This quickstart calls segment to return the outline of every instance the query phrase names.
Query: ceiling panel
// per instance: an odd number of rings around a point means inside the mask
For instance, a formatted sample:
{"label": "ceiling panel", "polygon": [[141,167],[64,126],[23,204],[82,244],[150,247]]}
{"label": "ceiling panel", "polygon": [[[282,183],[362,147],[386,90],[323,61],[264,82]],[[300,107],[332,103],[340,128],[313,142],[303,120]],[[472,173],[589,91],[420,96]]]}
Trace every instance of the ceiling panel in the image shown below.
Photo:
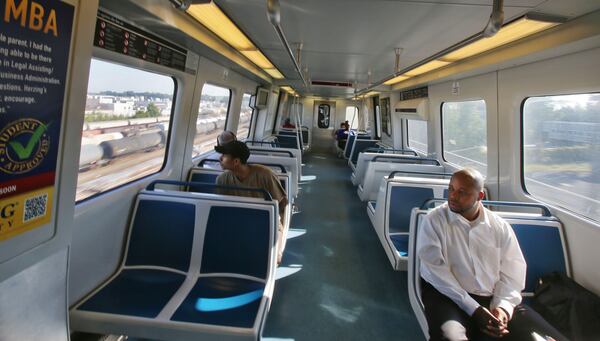
{"label": "ceiling panel", "polygon": [[[395,0],[305,0],[301,1],[281,0],[281,25],[288,40],[292,46],[300,41],[303,45],[301,67],[308,67],[310,79],[358,82],[360,87],[367,83],[369,70],[372,74],[371,81],[377,81],[393,73],[395,59],[394,47],[403,47],[399,68],[408,67],[482,30],[491,14],[492,0],[448,0],[438,1],[416,0],[407,1]],[[224,10],[282,72],[290,83],[299,78],[287,54],[267,18],[266,9],[266,0],[214,0]],[[563,1],[559,0],[508,0],[504,2],[505,22],[533,10],[542,11],[573,17],[600,8],[600,1],[588,0]]]}

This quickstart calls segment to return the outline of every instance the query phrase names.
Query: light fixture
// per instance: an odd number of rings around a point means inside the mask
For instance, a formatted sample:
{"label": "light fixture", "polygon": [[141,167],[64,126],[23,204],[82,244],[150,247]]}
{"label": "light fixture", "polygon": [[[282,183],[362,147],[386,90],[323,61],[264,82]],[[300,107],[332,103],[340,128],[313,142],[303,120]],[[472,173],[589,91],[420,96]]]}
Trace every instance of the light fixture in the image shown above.
{"label": "light fixture", "polygon": [[240,51],[244,56],[250,60],[255,64],[261,68],[264,69],[274,69],[274,67],[272,63],[258,50],[249,50],[247,51]]}
{"label": "light fixture", "polygon": [[187,13],[212,32],[272,77],[276,79],[283,79],[284,77],[281,73],[235,24],[213,1],[207,1],[206,3],[192,4],[186,9]]}
{"label": "light fixture", "polygon": [[446,53],[442,52],[435,56],[434,59],[424,64],[408,70],[397,76],[384,82],[385,85],[392,85],[404,81],[410,77],[417,76],[429,72],[447,65],[482,53],[521,39],[552,27],[564,22],[564,18],[552,17],[537,13],[530,13],[505,25],[496,34],[491,37],[481,37],[468,44],[456,49],[449,48],[450,52]]}
{"label": "light fixture", "polygon": [[559,24],[559,22],[541,21],[526,17],[524,17],[509,23],[501,28],[494,36],[487,38],[482,38],[472,43],[447,54],[439,58],[445,61],[452,62],[467,58],[526,37]]}
{"label": "light fixture", "polygon": [[274,68],[268,68],[263,70],[266,72],[272,77],[276,79],[283,79],[284,77],[279,71],[278,69]]}
{"label": "light fixture", "polygon": [[256,48],[246,36],[220,9],[212,0],[210,3],[204,4],[192,4],[187,10],[188,13],[203,25],[233,47],[239,51],[244,50],[251,50]]}
{"label": "light fixture", "polygon": [[438,60],[433,60],[404,73],[403,75],[411,77],[417,76],[434,70],[450,64],[450,62]]}
{"label": "light fixture", "polygon": [[405,75],[402,75],[395,77],[389,80],[384,82],[385,85],[391,85],[400,82],[409,78],[411,78]]}

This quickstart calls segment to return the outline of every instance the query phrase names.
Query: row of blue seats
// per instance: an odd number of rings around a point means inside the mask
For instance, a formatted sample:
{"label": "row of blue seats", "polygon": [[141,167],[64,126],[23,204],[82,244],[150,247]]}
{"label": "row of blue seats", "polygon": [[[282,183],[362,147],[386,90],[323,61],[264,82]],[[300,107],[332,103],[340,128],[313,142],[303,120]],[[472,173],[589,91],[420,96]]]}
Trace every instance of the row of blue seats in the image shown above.
{"label": "row of blue seats", "polygon": [[[200,160],[197,166],[190,170],[187,183],[161,180],[162,184],[173,185],[184,191],[154,189],[154,183],[138,195],[122,264],[114,275],[75,306],[71,313],[72,327],[77,330],[100,333],[121,334],[145,338],[172,340],[210,339],[221,340],[259,340],[273,292],[277,247],[278,204],[264,191],[265,199],[228,196],[217,194],[216,178],[222,171],[216,155]],[[249,141],[251,153],[250,163],[259,163],[271,168],[277,175],[286,191],[289,203],[294,203],[301,167],[301,150],[284,148]],[[284,217],[283,244],[291,220],[291,205],[287,206]]]}
{"label": "row of blue seats", "polygon": [[[403,164],[399,166],[387,176],[382,178],[376,201],[368,201],[367,206],[368,215],[394,270],[409,270],[409,295],[411,304],[425,335],[428,335],[427,324],[423,311],[423,306],[420,296],[420,286],[419,263],[415,253],[417,248],[416,240],[419,223],[422,217],[428,213],[429,202],[445,202],[448,195],[449,173],[443,173],[443,168],[436,172],[414,171],[412,167],[425,165],[430,159],[413,157],[395,156]],[[571,276],[568,255],[561,222],[551,215],[549,209],[540,204],[495,202],[484,201],[486,206],[517,208],[518,212],[509,212],[501,211],[497,213],[506,218],[514,229],[528,266],[527,270],[526,285],[523,295],[527,297],[532,296],[536,281],[541,275],[555,271]],[[387,169],[376,165],[378,159],[365,161],[368,169]],[[522,213],[523,208],[541,208],[541,214]],[[375,173],[371,172],[364,177],[372,177]],[[427,165],[439,166],[439,162]],[[484,189],[486,199],[489,193]],[[441,198],[434,201],[430,198]]]}
{"label": "row of blue seats", "polygon": [[138,194],[132,216],[131,224],[122,262],[117,272],[100,287],[84,298],[71,310],[71,326],[75,330],[107,334],[122,334],[142,338],[172,340],[258,340],[271,302],[276,262],[277,203],[264,191],[265,198],[234,197],[208,193],[195,193],[169,189],[161,190],[155,188],[156,183],[164,182],[175,186],[215,186],[211,184],[204,184],[167,181],[157,181]]}

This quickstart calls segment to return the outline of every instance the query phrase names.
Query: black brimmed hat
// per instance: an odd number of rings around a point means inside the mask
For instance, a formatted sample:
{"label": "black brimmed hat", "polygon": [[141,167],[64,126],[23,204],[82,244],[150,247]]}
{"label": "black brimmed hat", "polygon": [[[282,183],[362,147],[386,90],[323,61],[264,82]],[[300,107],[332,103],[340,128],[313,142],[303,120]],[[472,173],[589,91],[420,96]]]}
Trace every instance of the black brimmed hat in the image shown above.
{"label": "black brimmed hat", "polygon": [[248,148],[245,143],[238,141],[232,141],[223,145],[215,146],[214,149],[218,152],[222,154],[230,155],[235,158],[239,158],[242,162],[242,163],[246,163],[250,155],[250,152]]}

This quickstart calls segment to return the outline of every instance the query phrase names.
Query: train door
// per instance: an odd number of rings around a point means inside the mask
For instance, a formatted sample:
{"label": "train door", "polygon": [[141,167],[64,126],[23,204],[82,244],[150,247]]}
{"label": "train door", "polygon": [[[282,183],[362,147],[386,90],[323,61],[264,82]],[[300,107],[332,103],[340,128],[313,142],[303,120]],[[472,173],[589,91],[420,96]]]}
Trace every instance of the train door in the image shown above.
{"label": "train door", "polygon": [[313,134],[313,139],[316,139],[315,143],[321,145],[327,141],[331,141],[332,137],[332,131],[338,128],[335,124],[336,103],[327,101],[315,101],[314,105]]}

